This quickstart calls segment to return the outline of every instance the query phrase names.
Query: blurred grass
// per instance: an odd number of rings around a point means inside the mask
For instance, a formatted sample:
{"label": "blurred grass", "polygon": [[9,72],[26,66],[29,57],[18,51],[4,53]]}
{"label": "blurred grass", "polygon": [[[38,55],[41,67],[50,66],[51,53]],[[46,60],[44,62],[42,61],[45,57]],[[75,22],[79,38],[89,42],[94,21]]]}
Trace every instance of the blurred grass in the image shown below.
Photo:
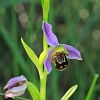
{"label": "blurred grass", "polygon": [[91,100],[91,98],[93,98],[94,94],[93,96],[94,90],[94,88],[97,80],[99,76],[98,74],[95,74],[92,82],[89,90],[85,100]]}
{"label": "blurred grass", "polygon": [[[59,100],[64,94],[72,85],[77,84],[79,86],[77,90],[70,99],[71,100],[85,100],[93,78],[96,73],[100,75],[100,41],[100,1],[98,0],[80,0],[74,0],[76,1],[70,0],[71,1],[65,0],[51,0],[50,5],[49,19],[49,23],[51,23],[53,27],[53,32],[57,35],[59,42],[60,43],[64,44],[65,43],[73,46],[79,50],[82,54],[83,61],[69,60],[69,65],[67,69],[63,71],[59,72],[53,66],[53,71],[48,75],[47,86],[47,100]],[[43,49],[42,44],[42,30],[41,26],[42,22],[42,8],[39,0],[1,0],[0,3],[0,74],[1,72],[0,79],[0,92],[4,92],[3,87],[10,78],[23,74],[31,81],[35,83],[39,89],[39,79],[36,68],[35,67],[28,57],[22,46],[20,39],[22,37],[29,46],[33,49],[35,53],[39,56],[39,55]],[[93,98],[90,99],[92,100],[100,100],[100,80],[98,80],[94,88],[93,94]],[[30,98],[29,93],[28,95],[27,91],[25,96],[26,98]],[[2,100],[5,98],[2,96],[0,96],[0,100]]]}

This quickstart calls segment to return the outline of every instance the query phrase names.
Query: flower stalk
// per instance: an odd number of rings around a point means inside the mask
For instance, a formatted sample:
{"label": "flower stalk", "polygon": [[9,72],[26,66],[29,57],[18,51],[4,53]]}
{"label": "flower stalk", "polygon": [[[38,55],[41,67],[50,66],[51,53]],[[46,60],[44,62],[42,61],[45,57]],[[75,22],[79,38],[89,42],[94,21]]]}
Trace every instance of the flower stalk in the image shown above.
{"label": "flower stalk", "polygon": [[46,86],[47,74],[45,74],[44,77],[40,78],[40,96],[41,100],[46,100]]}
{"label": "flower stalk", "polygon": [[[41,100],[46,100],[46,85],[47,75],[46,68],[45,70],[42,66],[42,71],[44,69],[43,73],[43,77],[40,76],[40,96]],[[43,13],[43,20],[47,22],[48,20],[49,6],[49,4],[50,0],[41,0]],[[44,51],[47,51],[48,50],[48,46],[46,40],[46,38],[43,33],[43,47]],[[44,62],[44,60],[42,57],[42,62]],[[48,52],[45,52],[45,56],[46,54]]]}

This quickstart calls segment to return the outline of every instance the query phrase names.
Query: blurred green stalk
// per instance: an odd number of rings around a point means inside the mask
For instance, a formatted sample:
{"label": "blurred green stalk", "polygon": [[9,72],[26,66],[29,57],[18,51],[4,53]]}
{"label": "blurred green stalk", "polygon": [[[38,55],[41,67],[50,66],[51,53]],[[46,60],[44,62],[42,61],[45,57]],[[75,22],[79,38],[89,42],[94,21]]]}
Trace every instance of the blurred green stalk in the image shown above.
{"label": "blurred green stalk", "polygon": [[91,85],[87,95],[85,100],[91,100],[92,95],[96,84],[97,80],[99,77],[99,75],[97,74],[95,74]]}
{"label": "blurred green stalk", "polygon": [[[40,96],[41,100],[46,100],[46,84],[47,76],[47,72],[45,68],[43,74],[45,75],[42,77],[40,77]],[[43,20],[47,22],[48,20],[49,6],[50,0],[41,0],[41,2],[43,13]],[[44,51],[48,49],[48,47],[45,36],[43,34],[43,47]]]}
{"label": "blurred green stalk", "polygon": [[[12,24],[11,30],[12,28],[12,35],[13,41],[17,47],[18,45],[18,40],[17,27],[17,22],[16,13],[14,7],[14,5],[12,5],[11,12],[12,21],[11,26]],[[15,55],[13,58],[13,72],[14,76],[18,76],[19,74],[18,61],[17,57]],[[12,0],[12,2],[13,2],[13,1]]]}

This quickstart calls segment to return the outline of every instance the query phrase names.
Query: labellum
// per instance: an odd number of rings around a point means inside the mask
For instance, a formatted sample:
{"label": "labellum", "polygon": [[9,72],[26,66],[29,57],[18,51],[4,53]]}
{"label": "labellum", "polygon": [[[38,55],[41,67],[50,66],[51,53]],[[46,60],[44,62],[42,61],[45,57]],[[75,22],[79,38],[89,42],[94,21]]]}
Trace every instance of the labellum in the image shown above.
{"label": "labellum", "polygon": [[68,64],[67,56],[69,55],[63,52],[55,52],[52,56],[52,60],[55,64],[55,67],[59,70],[63,70],[67,68]]}

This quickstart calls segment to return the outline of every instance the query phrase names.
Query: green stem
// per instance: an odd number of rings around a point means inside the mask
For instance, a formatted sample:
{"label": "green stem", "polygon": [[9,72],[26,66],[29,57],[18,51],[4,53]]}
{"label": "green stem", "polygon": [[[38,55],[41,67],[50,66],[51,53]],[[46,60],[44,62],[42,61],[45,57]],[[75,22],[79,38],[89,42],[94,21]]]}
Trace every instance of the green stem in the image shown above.
{"label": "green stem", "polygon": [[48,49],[48,45],[47,45],[45,36],[43,34],[43,49],[46,50]]}
{"label": "green stem", "polygon": [[40,99],[42,100],[46,100],[46,84],[47,74],[45,74],[43,78],[42,76],[40,79]]}
{"label": "green stem", "polygon": [[[42,78],[40,75],[40,99],[42,100],[46,100],[46,84],[47,76],[47,72],[45,68],[44,67],[43,76]],[[41,0],[42,7],[43,13],[43,20],[47,22],[48,22],[48,18],[49,8],[49,4],[50,0]],[[43,34],[43,48],[45,52],[48,48],[47,41],[46,43],[46,38]],[[42,67],[42,69],[43,69],[43,68]]]}

